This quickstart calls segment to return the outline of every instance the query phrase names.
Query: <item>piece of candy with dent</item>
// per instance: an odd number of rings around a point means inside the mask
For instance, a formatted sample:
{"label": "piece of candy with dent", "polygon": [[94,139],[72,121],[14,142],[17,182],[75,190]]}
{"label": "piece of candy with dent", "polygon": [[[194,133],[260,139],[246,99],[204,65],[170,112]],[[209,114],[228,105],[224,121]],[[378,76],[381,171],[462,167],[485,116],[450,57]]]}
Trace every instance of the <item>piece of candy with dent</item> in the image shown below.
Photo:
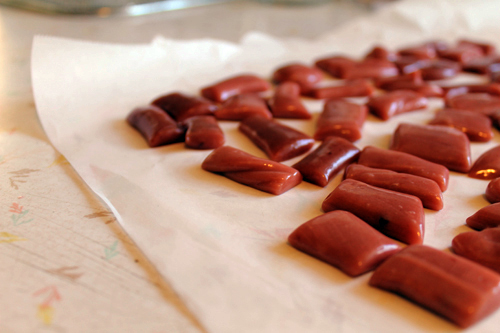
{"label": "piece of candy with dent", "polygon": [[466,173],[470,170],[471,166],[470,142],[467,136],[461,131],[454,128],[443,126],[401,123],[396,129],[391,141],[390,149],[398,151],[405,152],[444,166],[451,170],[459,172]]}
{"label": "piece of candy with dent", "polygon": [[484,115],[473,111],[451,109],[443,109],[437,112],[434,118],[428,123],[431,125],[437,125],[453,127],[465,133],[471,142],[486,142],[491,140],[493,136],[491,119]]}
{"label": "piece of candy with dent", "polygon": [[424,96],[416,92],[409,90],[396,90],[380,95],[371,97],[367,104],[370,112],[383,120],[387,120],[395,115],[407,112],[414,111],[426,108],[428,104],[428,99]]}
{"label": "piece of candy with dent", "polygon": [[187,127],[187,130],[185,136],[185,143],[186,147],[196,149],[214,149],[222,146],[225,142],[224,134],[214,116],[202,115],[191,117],[184,121],[183,125]]}
{"label": "piece of candy with dent", "polygon": [[430,179],[436,182],[443,193],[447,189],[449,177],[449,170],[445,167],[439,164],[431,162],[413,155],[407,153],[379,148],[371,146],[366,146],[361,152],[358,158],[358,164],[374,168],[388,169],[397,172],[411,174]]}
{"label": "piece of candy with dent", "polygon": [[500,202],[500,178],[496,178],[494,179],[493,179],[489,182],[485,192],[485,198],[491,203],[495,203]]}
{"label": "piece of candy with dent", "polygon": [[445,99],[446,106],[451,108],[458,109],[462,109],[482,113],[488,116],[492,115],[496,112],[500,111],[500,97],[491,95],[487,93],[466,93]]}
{"label": "piece of candy with dent", "polygon": [[305,119],[310,119],[312,116],[303,104],[300,98],[300,86],[296,82],[287,81],[278,85],[273,96],[267,101],[274,118],[282,118]]}
{"label": "piece of candy with dent", "polygon": [[228,146],[222,146],[211,152],[202,163],[202,168],[207,171],[220,174],[234,181],[254,188],[258,190],[270,193],[275,195],[279,195],[298,185],[303,179],[298,171],[290,167],[277,162],[256,157],[238,149]]}
{"label": "piece of candy with dent", "polygon": [[491,314],[500,307],[500,275],[478,264],[454,254],[445,252],[425,245],[415,245],[407,247],[384,261],[374,272],[369,281],[370,285],[381,289],[390,291],[400,295],[435,312],[461,327],[465,328],[470,326]]}
{"label": "piece of candy with dent", "polygon": [[477,230],[482,230],[488,228],[494,228],[500,226],[500,203],[494,203],[480,209],[466,219],[466,224],[470,227]]}
{"label": "piece of candy with dent", "polygon": [[254,116],[243,119],[238,128],[244,134],[272,160],[280,162],[287,160],[300,155],[310,150],[314,144],[314,139],[311,137],[295,129],[270,119],[258,116]]}
{"label": "piece of candy with dent", "polygon": [[389,237],[393,238],[408,244],[422,244],[424,235],[424,211],[421,200],[415,196],[375,187],[353,179],[346,179],[339,184],[327,197],[322,204],[322,208],[324,212],[336,210],[342,210],[349,211]]}
{"label": "piece of candy with dent", "polygon": [[251,116],[259,116],[270,119],[272,118],[272,114],[269,109],[265,100],[261,97],[252,93],[245,94],[241,94],[233,96],[226,100],[214,114],[217,119],[224,120],[230,120],[239,121]]}
{"label": "piece of candy with dent", "polygon": [[393,240],[385,236],[351,213],[344,211],[332,211],[314,218],[299,226],[288,238],[290,245],[297,249],[336,267],[352,277],[358,276],[374,269],[382,262],[392,255],[401,250],[401,246]]}
{"label": "piece of candy with dent", "polygon": [[360,181],[370,185],[398,192],[409,194],[417,197],[421,200],[424,207],[433,210],[441,210],[443,207],[443,201],[442,192],[437,183],[430,179],[409,174],[399,173],[390,170],[373,168],[358,164],[351,164],[346,169],[344,175],[346,179],[352,179]]}
{"label": "piece of candy with dent", "polygon": [[361,138],[361,130],[366,119],[368,111],[366,106],[353,103],[343,100],[329,100],[325,102],[322,112],[318,118],[314,138],[320,141],[324,140],[327,136],[338,136],[353,142]]}
{"label": "piece of candy with dent", "polygon": [[479,156],[479,157],[474,163],[468,174],[469,177],[479,179],[483,179],[487,180],[496,178],[500,176],[500,146],[496,146],[488,150]]}
{"label": "piece of candy with dent", "polygon": [[299,170],[305,180],[319,186],[324,187],[348,164],[356,160],[360,150],[350,142],[340,137],[329,136],[325,139],[320,146],[305,157],[300,161],[293,165],[293,168]]}
{"label": "piece of candy with dent", "polygon": [[245,93],[256,93],[269,90],[271,86],[269,82],[257,76],[249,74],[245,74],[228,78],[201,89],[201,95],[206,98],[218,102],[222,102],[233,96]]}
{"label": "piece of candy with dent", "polygon": [[162,109],[154,105],[150,105],[136,108],[127,116],[127,122],[141,134],[150,147],[154,147],[183,141],[185,130],[180,126]]}
{"label": "piece of candy with dent", "polygon": [[475,231],[465,232],[458,235],[452,240],[452,249],[456,254],[478,263],[495,271],[500,273],[500,228],[490,228],[480,231]]}
{"label": "piece of candy with dent", "polygon": [[198,96],[191,96],[180,93],[172,93],[160,96],[151,102],[151,104],[158,106],[166,112],[179,123],[190,117],[200,115],[212,115],[218,108],[216,104],[209,100]]}
{"label": "piece of candy with dent", "polygon": [[347,80],[342,84],[335,85],[329,86],[317,87],[312,89],[308,91],[307,96],[317,99],[336,99],[350,97],[358,97],[371,96],[375,90],[368,80],[364,79],[355,79],[353,80]]}
{"label": "piece of candy with dent", "polygon": [[272,76],[272,81],[278,84],[287,81],[291,81],[299,84],[301,92],[304,93],[308,91],[312,88],[319,82],[323,80],[323,72],[315,67],[311,67],[298,63],[295,63],[286,65],[275,70]]}

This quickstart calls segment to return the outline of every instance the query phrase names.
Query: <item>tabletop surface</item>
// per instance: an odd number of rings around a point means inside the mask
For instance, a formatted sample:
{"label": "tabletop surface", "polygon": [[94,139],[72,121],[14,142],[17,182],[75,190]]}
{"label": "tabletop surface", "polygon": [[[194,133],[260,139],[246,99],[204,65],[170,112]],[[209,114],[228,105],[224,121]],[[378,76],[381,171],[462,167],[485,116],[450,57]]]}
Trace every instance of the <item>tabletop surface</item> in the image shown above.
{"label": "tabletop surface", "polygon": [[121,228],[110,211],[86,185],[65,159],[49,142],[38,120],[31,87],[30,68],[31,43],[36,34],[115,43],[148,43],[156,36],[180,39],[216,38],[236,42],[248,31],[261,31],[277,37],[295,37],[312,39],[354,18],[367,14],[370,9],[350,2],[332,2],[308,6],[288,6],[247,1],[235,1],[226,3],[135,17],[117,16],[100,17],[41,14],[8,7],[0,7],[0,138],[1,208],[3,215],[0,226],[0,284],[3,288],[0,304],[0,332],[204,332],[203,328],[170,286],[159,274]]}

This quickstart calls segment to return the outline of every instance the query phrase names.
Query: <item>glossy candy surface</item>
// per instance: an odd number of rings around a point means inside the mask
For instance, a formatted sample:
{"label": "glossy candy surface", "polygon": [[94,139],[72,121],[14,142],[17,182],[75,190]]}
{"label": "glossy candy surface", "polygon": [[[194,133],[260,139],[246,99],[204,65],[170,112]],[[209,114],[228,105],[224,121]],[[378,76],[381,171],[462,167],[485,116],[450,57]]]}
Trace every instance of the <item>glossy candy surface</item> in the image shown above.
{"label": "glossy candy surface", "polygon": [[482,230],[486,228],[492,228],[500,226],[500,203],[494,203],[480,209],[475,213],[466,219],[466,224],[470,227],[477,230]]}
{"label": "glossy candy surface", "polygon": [[378,59],[383,59],[389,61],[395,61],[398,57],[399,56],[395,52],[391,51],[384,47],[380,45],[376,45],[365,55],[365,59],[369,59],[373,58]]}
{"label": "glossy candy surface", "polygon": [[154,147],[184,141],[184,129],[177,125],[177,123],[164,111],[158,107],[153,105],[135,108],[127,117],[127,122],[133,127],[139,131],[150,147]]}
{"label": "glossy candy surface", "polygon": [[346,169],[344,178],[357,180],[373,186],[416,196],[421,200],[424,207],[433,210],[441,210],[443,207],[443,199],[441,190],[435,181],[425,178],[409,174],[399,173],[389,170],[372,168],[358,164],[351,164]]}
{"label": "glossy candy surface", "polygon": [[500,178],[495,178],[489,182],[485,192],[485,198],[491,203],[495,203],[500,202]]}
{"label": "glossy candy surface", "polygon": [[295,169],[299,170],[303,177],[303,179],[319,186],[324,187],[348,164],[353,162],[357,157],[359,153],[359,149],[350,142],[340,137],[327,137],[319,147],[305,157],[305,158],[293,165]]}
{"label": "glossy candy surface", "polygon": [[395,90],[382,95],[371,97],[367,104],[370,111],[372,113],[383,120],[387,120],[395,115],[416,110],[422,109],[427,107],[428,101],[426,97],[416,92],[409,90]]}
{"label": "glossy candy surface", "polygon": [[264,99],[256,94],[249,93],[247,94],[242,94],[231,97],[224,102],[218,110],[214,113],[217,119],[226,120],[235,120],[237,121],[242,120],[250,116],[258,115],[266,118],[271,119],[272,115]]}
{"label": "glossy candy surface", "polygon": [[181,122],[192,116],[201,115],[212,115],[218,108],[216,104],[211,101],[199,96],[190,96],[179,93],[173,93],[161,96],[154,100],[151,104],[155,105],[161,108],[178,122]]}
{"label": "glossy candy surface", "polygon": [[267,154],[271,160],[278,161],[284,161],[300,155],[310,150],[314,144],[314,139],[307,135],[299,131],[275,121],[258,116],[254,116],[243,119],[239,126],[239,130],[247,136],[253,143]]}
{"label": "glossy candy surface", "polygon": [[421,200],[414,196],[372,186],[356,180],[350,179],[346,179],[339,184],[327,197],[322,204],[323,211],[327,212],[335,210],[344,210],[349,211],[389,237],[393,238],[408,244],[421,244],[424,236],[424,212]]}
{"label": "glossy candy surface", "polygon": [[323,80],[323,72],[315,67],[311,67],[298,63],[292,63],[279,68],[272,74],[272,81],[278,84],[287,81],[291,81],[299,84],[301,92],[304,93],[308,91],[312,88],[319,82]]}
{"label": "glossy candy surface", "polygon": [[374,168],[388,169],[397,172],[411,174],[430,179],[435,181],[443,192],[447,189],[449,177],[449,172],[447,168],[439,164],[431,162],[407,153],[383,149],[371,146],[366,146],[361,152],[358,159],[358,164]]}
{"label": "glossy candy surface", "polygon": [[300,87],[298,83],[287,81],[280,84],[276,89],[273,97],[268,100],[269,107],[272,113],[275,118],[310,119],[312,116],[303,104],[300,98]]}
{"label": "glossy candy surface", "polygon": [[387,258],[401,250],[401,246],[391,239],[385,236],[351,213],[344,211],[333,211],[314,218],[298,227],[288,238],[289,243],[295,248],[334,266],[351,276],[357,276],[374,269]]}
{"label": "glossy candy surface", "polygon": [[361,138],[361,130],[367,116],[368,110],[366,106],[353,103],[343,100],[330,100],[325,102],[323,110],[317,120],[316,129],[314,136],[315,140],[323,140],[329,136],[338,136],[353,142]]}
{"label": "glossy candy surface", "polygon": [[315,62],[316,66],[329,74],[334,77],[340,78],[344,69],[355,64],[354,60],[345,56],[339,56],[333,56],[320,59]]}
{"label": "glossy candy surface", "polygon": [[483,153],[474,163],[472,167],[469,172],[468,176],[474,178],[479,179],[483,179],[487,180],[496,178],[500,176],[500,146],[496,146]]}
{"label": "glossy candy surface", "polygon": [[240,150],[229,146],[223,146],[214,150],[203,162],[202,167],[204,170],[220,174],[234,181],[274,195],[279,195],[287,191],[300,183],[302,179],[300,173],[296,170],[280,163],[256,157]]}
{"label": "glossy candy surface", "polygon": [[491,140],[493,136],[492,127],[492,123],[490,119],[482,114],[479,114],[475,112],[464,110],[444,109],[437,112],[434,118],[428,123],[431,125],[439,125],[453,127],[465,133],[471,142],[486,142]]}
{"label": "glossy candy surface", "polygon": [[455,237],[452,242],[452,249],[456,254],[471,260],[500,273],[500,228],[490,228],[480,231],[481,232],[474,231],[462,233]]}
{"label": "glossy candy surface", "polygon": [[406,248],[389,258],[376,269],[369,282],[372,286],[396,293],[432,310],[463,328],[468,327],[492,313],[500,306],[500,275],[478,264],[456,255],[423,245],[414,245]]}
{"label": "glossy candy surface", "polygon": [[464,42],[458,44],[454,47],[439,51],[439,57],[447,59],[458,62],[463,64],[475,59],[477,59],[485,56],[482,48],[475,44],[471,43]]}
{"label": "glossy candy surface", "polygon": [[257,76],[248,74],[244,75],[239,75],[223,80],[201,89],[201,95],[206,98],[218,102],[222,102],[233,96],[245,93],[253,93],[262,92],[270,89],[271,87],[269,82]]}
{"label": "glossy candy surface", "polygon": [[219,126],[216,119],[212,116],[203,115],[205,116],[197,116],[191,117],[184,121],[183,125],[187,127],[187,130],[185,136],[185,143],[186,147],[196,149],[212,149],[217,148],[223,145],[225,141],[223,132]]}
{"label": "glossy candy surface", "polygon": [[465,173],[469,171],[471,167],[470,143],[468,138],[463,132],[451,127],[402,123],[397,128],[392,138],[390,149],[408,153],[422,158],[435,163],[441,164],[451,170]]}
{"label": "glossy candy surface", "polygon": [[356,97],[371,96],[375,90],[373,86],[367,80],[363,79],[356,79],[352,80],[346,80],[344,84],[314,88],[310,90],[307,94],[310,97],[317,99],[336,99],[348,97]]}
{"label": "glossy candy surface", "polygon": [[500,110],[500,97],[491,95],[487,93],[467,93],[449,98],[445,100],[447,106],[451,108],[468,110],[482,113],[488,116]]}
{"label": "glossy candy surface", "polygon": [[467,72],[477,73],[481,74],[485,74],[492,73],[500,71],[500,56],[496,55],[492,55],[484,57],[473,59],[463,64],[462,69]]}

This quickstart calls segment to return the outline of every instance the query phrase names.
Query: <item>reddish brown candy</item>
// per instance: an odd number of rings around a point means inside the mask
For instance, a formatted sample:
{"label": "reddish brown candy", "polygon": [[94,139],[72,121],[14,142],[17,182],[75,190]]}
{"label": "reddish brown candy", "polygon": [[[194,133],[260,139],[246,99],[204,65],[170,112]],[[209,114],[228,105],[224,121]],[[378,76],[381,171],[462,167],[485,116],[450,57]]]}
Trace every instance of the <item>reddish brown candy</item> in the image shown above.
{"label": "reddish brown candy", "polygon": [[489,205],[482,208],[472,215],[466,219],[466,224],[470,227],[477,230],[482,230],[486,228],[492,228],[500,226],[500,203],[495,203],[490,205]]}
{"label": "reddish brown candy", "polygon": [[272,78],[273,82],[277,83],[281,83],[287,81],[291,81],[299,84],[302,93],[307,92],[323,79],[323,72],[316,68],[303,65],[304,64],[294,63],[279,68],[273,73]]}
{"label": "reddish brown candy", "polygon": [[445,59],[435,59],[437,60],[426,61],[422,63],[422,67],[420,68],[422,72],[422,76],[424,80],[439,80],[444,79],[451,78],[455,76],[460,72],[461,68],[460,64],[457,62]]}
{"label": "reddish brown candy", "polygon": [[500,57],[497,55],[488,56],[471,60],[462,65],[462,69],[467,72],[477,73],[482,74],[494,73],[500,71]]}
{"label": "reddish brown candy", "polygon": [[500,178],[495,178],[489,182],[485,192],[485,198],[491,203],[495,203],[500,202]]}
{"label": "reddish brown candy", "polygon": [[371,96],[375,90],[373,86],[367,80],[363,79],[358,79],[354,80],[348,80],[343,83],[345,84],[331,86],[321,87],[311,89],[307,94],[309,96],[316,99],[336,99],[348,97],[356,97]]}
{"label": "reddish brown candy", "polygon": [[140,132],[150,147],[154,147],[184,141],[184,130],[164,111],[158,107],[150,104],[149,106],[139,107],[135,109],[128,115],[127,120],[128,123]]}
{"label": "reddish brown candy", "polygon": [[216,119],[212,116],[194,116],[185,120],[184,124],[187,128],[185,139],[185,143],[186,147],[196,149],[213,149],[221,146],[225,143],[224,134],[218,124]]}
{"label": "reddish brown candy", "polygon": [[447,59],[458,62],[463,64],[468,62],[474,59],[480,58],[485,56],[485,55],[481,47],[471,43],[459,43],[457,46],[443,50],[439,51],[439,57]]}
{"label": "reddish brown candy", "polygon": [[409,74],[418,71],[421,73],[421,69],[429,65],[430,61],[426,59],[422,59],[412,56],[401,56],[394,62],[399,69],[402,74]]}
{"label": "reddish brown candy", "polygon": [[383,89],[388,91],[403,90],[410,90],[420,94],[426,97],[439,97],[443,96],[444,92],[442,88],[436,84],[428,83],[424,82],[420,83],[411,82],[410,80],[406,82],[397,82],[385,84]]}
{"label": "reddish brown candy", "polygon": [[394,89],[386,89],[395,84],[407,83],[409,82],[417,84],[423,83],[422,75],[420,70],[418,70],[413,72],[405,74],[389,77],[380,78],[375,80],[375,84],[379,89],[396,90]]}
{"label": "reddish brown candy", "polygon": [[158,106],[165,111],[178,122],[181,122],[190,117],[198,115],[212,115],[214,111],[218,108],[213,102],[202,97],[196,96],[190,96],[179,93],[173,93],[161,96],[154,100],[151,104]]}
{"label": "reddish brown candy", "polygon": [[344,100],[329,100],[324,104],[324,108],[318,119],[314,138],[321,141],[330,136],[338,136],[353,142],[361,138],[361,130],[367,116],[368,110],[366,106],[348,102]]}
{"label": "reddish brown candy", "polygon": [[312,219],[298,227],[288,238],[290,245],[299,250],[328,263],[338,268],[350,276],[358,276],[374,269],[387,258],[401,250],[401,246],[391,239],[383,235],[349,212],[343,211],[335,211],[324,214]]}
{"label": "reddish brown candy", "polygon": [[217,119],[226,120],[235,120],[237,121],[242,120],[250,116],[255,116],[257,115],[266,118],[271,119],[272,115],[265,100],[261,97],[255,94],[241,94],[229,98],[228,100],[224,102],[220,108],[214,113]]}
{"label": "reddish brown candy", "polygon": [[421,200],[414,196],[376,187],[351,179],[346,179],[339,184],[328,196],[323,202],[322,207],[323,211],[343,210],[351,212],[386,235],[408,244],[421,244],[424,236],[424,212]]}
{"label": "reddish brown candy", "polygon": [[201,95],[204,97],[217,102],[222,102],[233,96],[245,93],[255,93],[269,90],[271,87],[270,83],[263,79],[254,75],[241,75],[232,77],[216,83],[201,90]]}
{"label": "reddish brown candy", "polygon": [[423,159],[407,153],[389,150],[368,146],[363,149],[358,158],[358,163],[369,167],[385,169],[391,170],[397,172],[411,174],[430,179],[436,182],[442,191],[446,191],[449,178],[449,172],[447,168],[441,165]]}
{"label": "reddish brown candy", "polygon": [[342,73],[345,68],[352,66],[356,63],[353,59],[343,56],[331,56],[329,57],[323,58],[316,61],[315,64],[316,66],[334,77],[340,78]]}
{"label": "reddish brown candy", "polygon": [[452,249],[456,254],[478,263],[495,271],[500,273],[500,228],[491,228],[480,231],[481,232],[474,231],[462,233],[455,237],[452,242]]}
{"label": "reddish brown candy", "polygon": [[399,74],[399,70],[395,64],[389,61],[382,59],[374,59],[372,58],[357,62],[352,66],[346,66],[340,70],[340,78],[347,79],[372,78],[376,78],[394,76]]}
{"label": "reddish brown candy", "polygon": [[280,163],[256,157],[233,147],[223,146],[214,150],[203,162],[202,167],[204,170],[220,174],[232,180],[237,182],[271,194],[279,195],[287,191],[300,183],[302,179],[300,173],[296,170]]}
{"label": "reddish brown candy", "polygon": [[367,104],[370,111],[372,113],[383,120],[387,120],[392,117],[398,114],[426,108],[428,101],[426,97],[420,94],[410,90],[396,90],[382,95],[371,97]]}
{"label": "reddish brown candy", "polygon": [[369,282],[371,286],[394,292],[432,310],[463,328],[468,327],[484,318],[496,310],[500,305],[500,275],[480,265],[456,255],[423,245],[409,246],[388,259],[375,270]]}
{"label": "reddish brown candy", "polygon": [[477,142],[486,142],[491,140],[493,136],[491,120],[486,116],[475,112],[464,110],[444,109],[437,112],[434,119],[429,122],[430,125],[439,125],[452,127],[462,131],[467,135],[470,141]]}
{"label": "reddish brown candy", "polygon": [[413,57],[417,59],[431,59],[436,58],[437,55],[436,46],[434,43],[424,43],[424,44],[412,46],[401,49],[398,53],[402,56],[406,56]]}
{"label": "reddish brown candy", "polygon": [[288,81],[282,83],[277,87],[274,96],[267,102],[272,113],[275,118],[311,119],[311,115],[302,102],[300,98],[300,86],[294,82]]}
{"label": "reddish brown candy", "polygon": [[485,152],[477,159],[470,170],[468,176],[474,178],[479,179],[483,179],[487,180],[496,178],[500,176],[500,146],[497,146]]}
{"label": "reddish brown candy", "polygon": [[449,99],[456,96],[468,93],[487,93],[493,95],[500,96],[500,83],[490,83],[488,84],[465,85],[451,86],[444,86],[442,87],[445,93],[445,98]]}
{"label": "reddish brown candy", "polygon": [[495,54],[496,50],[495,46],[491,44],[483,42],[463,39],[462,39],[458,41],[458,46],[467,47],[467,46],[475,48],[475,47],[479,47],[482,51],[485,56],[490,56]]}
{"label": "reddish brown candy", "polygon": [[424,207],[434,210],[441,210],[443,207],[443,199],[441,190],[435,181],[429,179],[409,174],[399,173],[389,170],[372,168],[358,164],[351,164],[346,169],[344,178],[357,180],[373,186],[416,196],[421,200]]}
{"label": "reddish brown candy", "polygon": [[451,108],[457,109],[461,109],[478,112],[482,113],[489,116],[500,110],[500,97],[494,96],[487,93],[468,93],[452,97],[445,100],[447,106]]}
{"label": "reddish brown candy", "polygon": [[359,153],[359,149],[350,142],[340,137],[327,137],[319,147],[293,166],[296,169],[300,171],[304,179],[305,180],[319,186],[324,187],[348,164],[353,162],[357,157]]}
{"label": "reddish brown candy", "polygon": [[398,57],[398,56],[395,52],[391,51],[390,51],[384,47],[379,45],[376,45],[366,54],[365,59],[369,59],[373,58],[377,59],[381,59],[389,61],[395,61]]}
{"label": "reddish brown candy", "polygon": [[397,128],[392,138],[390,149],[405,152],[442,165],[451,170],[465,173],[469,171],[471,166],[470,142],[466,135],[461,131],[451,127],[402,123]]}
{"label": "reddish brown candy", "polygon": [[239,130],[247,136],[253,143],[267,154],[271,160],[278,161],[284,161],[300,155],[310,150],[314,144],[314,139],[303,133],[290,127],[286,126],[275,121],[258,116],[252,116],[244,119],[239,126]]}

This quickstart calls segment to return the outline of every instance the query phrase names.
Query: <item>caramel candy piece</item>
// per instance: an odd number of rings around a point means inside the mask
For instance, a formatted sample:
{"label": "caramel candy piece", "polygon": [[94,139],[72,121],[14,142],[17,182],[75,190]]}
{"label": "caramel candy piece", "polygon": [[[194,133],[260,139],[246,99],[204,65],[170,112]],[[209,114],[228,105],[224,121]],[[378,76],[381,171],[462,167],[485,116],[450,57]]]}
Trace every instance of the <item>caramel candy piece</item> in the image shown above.
{"label": "caramel candy piece", "polygon": [[487,93],[493,95],[500,96],[500,83],[490,83],[488,84],[462,85],[454,86],[444,86],[442,87],[445,93],[445,98],[451,98],[460,95],[468,93]]}
{"label": "caramel candy piece", "polygon": [[316,130],[314,137],[317,140],[321,141],[330,136],[338,136],[353,142],[361,138],[361,130],[367,116],[368,110],[366,106],[348,102],[344,100],[329,100],[324,104],[324,108],[317,121]]}
{"label": "caramel candy piece", "polygon": [[127,117],[127,122],[133,127],[139,131],[150,147],[154,147],[184,141],[184,129],[177,125],[177,123],[164,111],[158,107],[153,105],[135,108]]}
{"label": "caramel candy piece", "polygon": [[435,59],[437,60],[425,61],[421,63],[422,67],[420,68],[422,72],[422,76],[424,80],[439,80],[444,79],[451,78],[455,76],[460,72],[461,68],[460,64],[457,62],[445,59]]}
{"label": "caramel candy piece", "polygon": [[383,120],[387,120],[392,117],[398,114],[426,108],[428,103],[428,101],[426,97],[420,94],[410,90],[396,90],[382,95],[371,97],[367,104],[370,111],[372,113]]}
{"label": "caramel candy piece", "polygon": [[430,125],[439,125],[452,127],[462,131],[466,134],[470,141],[477,142],[486,142],[491,140],[493,136],[491,120],[486,116],[475,112],[464,110],[444,109],[437,112],[434,119],[429,122]]}
{"label": "caramel candy piece", "polygon": [[290,245],[297,249],[336,267],[352,277],[358,276],[374,269],[387,258],[401,250],[401,246],[391,239],[382,234],[351,213],[344,211],[333,211],[312,219],[298,227],[288,238]]}
{"label": "caramel candy piece", "polygon": [[315,64],[316,66],[329,74],[334,77],[339,78],[341,77],[343,72],[344,68],[352,66],[357,62],[352,59],[344,56],[331,56],[329,57],[323,58],[316,61]]}
{"label": "caramel candy piece", "polygon": [[470,142],[466,135],[461,131],[451,127],[402,123],[397,128],[392,138],[390,149],[405,152],[442,165],[451,170],[465,173],[469,171],[471,166]]}
{"label": "caramel candy piece", "polygon": [[342,210],[349,211],[386,235],[408,244],[421,244],[424,236],[424,212],[421,200],[414,196],[376,187],[351,179],[346,179],[339,184],[327,197],[322,204],[322,208],[324,212],[336,210]]}
{"label": "caramel candy piece", "polygon": [[456,255],[448,253],[423,245],[409,246],[389,258],[376,269],[369,281],[369,285],[396,293],[413,301],[439,314],[463,328],[468,327],[484,318],[496,310],[500,305],[500,275],[480,265]]}
{"label": "caramel candy piece", "polygon": [[484,207],[480,209],[475,213],[466,219],[466,224],[470,227],[477,230],[482,230],[488,228],[500,227],[500,203],[495,203]]}
{"label": "caramel candy piece", "polygon": [[418,59],[432,59],[436,58],[437,54],[436,45],[433,43],[424,43],[424,44],[412,46],[407,47],[399,50],[399,55],[412,57]]}
{"label": "caramel candy piece", "polygon": [[500,178],[495,178],[489,182],[485,192],[485,198],[491,203],[495,203],[500,202]]}
{"label": "caramel candy piece", "polygon": [[410,82],[417,84],[423,83],[422,75],[420,70],[418,70],[413,72],[390,77],[379,78],[375,80],[375,84],[378,88],[386,90],[396,90],[394,89],[386,89],[394,84],[398,84]]}
{"label": "caramel candy piece", "polygon": [[390,51],[384,47],[379,45],[376,45],[368,52],[364,58],[367,59],[373,59],[371,58],[377,59],[381,59],[393,62],[394,61],[399,57],[396,53],[397,52]]}
{"label": "caramel candy piece", "polygon": [[295,169],[299,170],[303,177],[303,179],[319,186],[324,187],[348,164],[356,160],[360,150],[350,142],[340,137],[327,137],[319,147],[293,166]]}
{"label": "caramel candy piece", "polygon": [[358,164],[351,164],[346,168],[345,175],[345,179],[352,179],[360,181],[370,185],[385,189],[416,196],[421,200],[424,207],[433,210],[441,210],[443,207],[443,199],[441,190],[435,181],[429,179],[409,174],[399,173],[389,170],[372,168]]}
{"label": "caramel candy piece", "polygon": [[314,144],[314,139],[303,133],[290,127],[286,126],[275,121],[258,116],[253,116],[244,119],[239,126],[239,130],[247,136],[253,143],[267,154],[270,159],[278,162],[287,160],[300,155],[310,150]]}
{"label": "caramel candy piece", "polygon": [[184,121],[184,125],[188,128],[185,135],[185,143],[186,147],[196,149],[213,149],[221,146],[225,143],[224,134],[218,124],[216,119],[212,116],[202,115],[204,116],[197,116],[191,117]]}
{"label": "caramel candy piece", "polygon": [[219,108],[213,102],[202,97],[196,96],[190,96],[179,93],[172,93],[158,97],[150,103],[157,106],[158,106],[174,118],[177,122],[181,122],[192,116],[201,115],[211,115]]}
{"label": "caramel candy piece", "polygon": [[397,172],[411,174],[430,179],[436,182],[443,193],[447,188],[449,177],[449,172],[447,168],[439,164],[431,162],[410,154],[402,152],[383,149],[371,146],[366,146],[361,152],[358,159],[358,164],[374,168],[388,169]]}
{"label": "caramel candy piece", "polygon": [[242,120],[250,116],[255,116],[257,115],[266,118],[271,119],[272,115],[265,100],[258,95],[249,93],[250,94],[242,94],[231,97],[221,105],[221,106],[214,114],[218,120],[233,120],[237,121]]}
{"label": "caramel candy piece", "polygon": [[300,183],[302,179],[300,173],[296,170],[280,163],[256,157],[233,147],[223,146],[216,149],[206,158],[202,164],[204,170],[220,174],[234,181],[254,188],[258,190],[270,193],[275,195],[279,195],[287,191]]}
{"label": "caramel candy piece", "polygon": [[336,99],[348,97],[356,97],[371,96],[375,90],[373,86],[367,80],[363,79],[356,79],[354,80],[347,80],[344,84],[332,86],[320,87],[311,89],[307,94],[309,96],[316,99]]}
{"label": "caramel candy piece", "polygon": [[458,109],[462,109],[482,113],[489,116],[500,110],[500,97],[494,96],[487,93],[468,93],[456,96],[451,98],[447,98],[445,101],[447,107]]}
{"label": "caramel candy piece", "polygon": [[478,263],[495,271],[500,273],[500,228],[490,228],[478,232],[474,231],[462,233],[455,237],[452,242],[452,249],[456,254]]}
{"label": "caramel candy piece", "polygon": [[443,96],[444,92],[442,88],[436,84],[428,83],[425,82],[419,83],[408,81],[404,82],[402,81],[400,82],[396,82],[385,84],[383,89],[388,91],[403,90],[410,90],[415,92],[426,97],[439,97]]}
{"label": "caramel candy piece", "polygon": [[495,178],[500,177],[500,146],[497,146],[485,152],[476,160],[469,172],[468,176],[473,178],[486,180]]}
{"label": "caramel candy piece", "polygon": [[439,57],[447,59],[458,62],[463,64],[468,62],[474,59],[480,58],[485,56],[485,55],[481,47],[471,43],[460,43],[456,45],[458,46],[439,51]]}
{"label": "caramel candy piece", "polygon": [[491,55],[485,57],[473,59],[463,64],[462,69],[467,72],[477,73],[482,74],[494,73],[500,71],[500,56],[496,55]]}
{"label": "caramel candy piece", "polygon": [[206,98],[218,102],[222,102],[233,96],[245,93],[253,93],[262,92],[270,89],[271,87],[270,83],[263,79],[254,75],[247,74],[232,77],[216,83],[210,86],[201,89],[201,95]]}
{"label": "caramel candy piece", "polygon": [[278,83],[278,84],[287,81],[291,81],[299,84],[301,92],[304,93],[308,91],[312,88],[319,82],[323,80],[323,72],[317,68],[313,67],[309,67],[299,63],[293,63],[279,68],[273,73],[272,78],[273,82]]}
{"label": "caramel candy piece", "polygon": [[398,75],[399,72],[397,67],[390,61],[383,59],[370,58],[359,61],[355,61],[349,58],[341,56],[334,56],[321,59],[315,62],[316,66],[320,68],[335,77],[345,79],[374,78],[393,76]]}
{"label": "caramel candy piece", "polygon": [[467,46],[475,48],[475,47],[479,47],[485,56],[491,56],[495,54],[496,50],[495,46],[491,44],[483,42],[469,40],[465,39],[462,39],[458,41],[458,46],[467,47]]}
{"label": "caramel candy piece", "polygon": [[267,102],[272,113],[275,118],[310,119],[312,116],[303,104],[300,98],[300,87],[298,83],[288,81],[282,83],[277,87],[274,96]]}

